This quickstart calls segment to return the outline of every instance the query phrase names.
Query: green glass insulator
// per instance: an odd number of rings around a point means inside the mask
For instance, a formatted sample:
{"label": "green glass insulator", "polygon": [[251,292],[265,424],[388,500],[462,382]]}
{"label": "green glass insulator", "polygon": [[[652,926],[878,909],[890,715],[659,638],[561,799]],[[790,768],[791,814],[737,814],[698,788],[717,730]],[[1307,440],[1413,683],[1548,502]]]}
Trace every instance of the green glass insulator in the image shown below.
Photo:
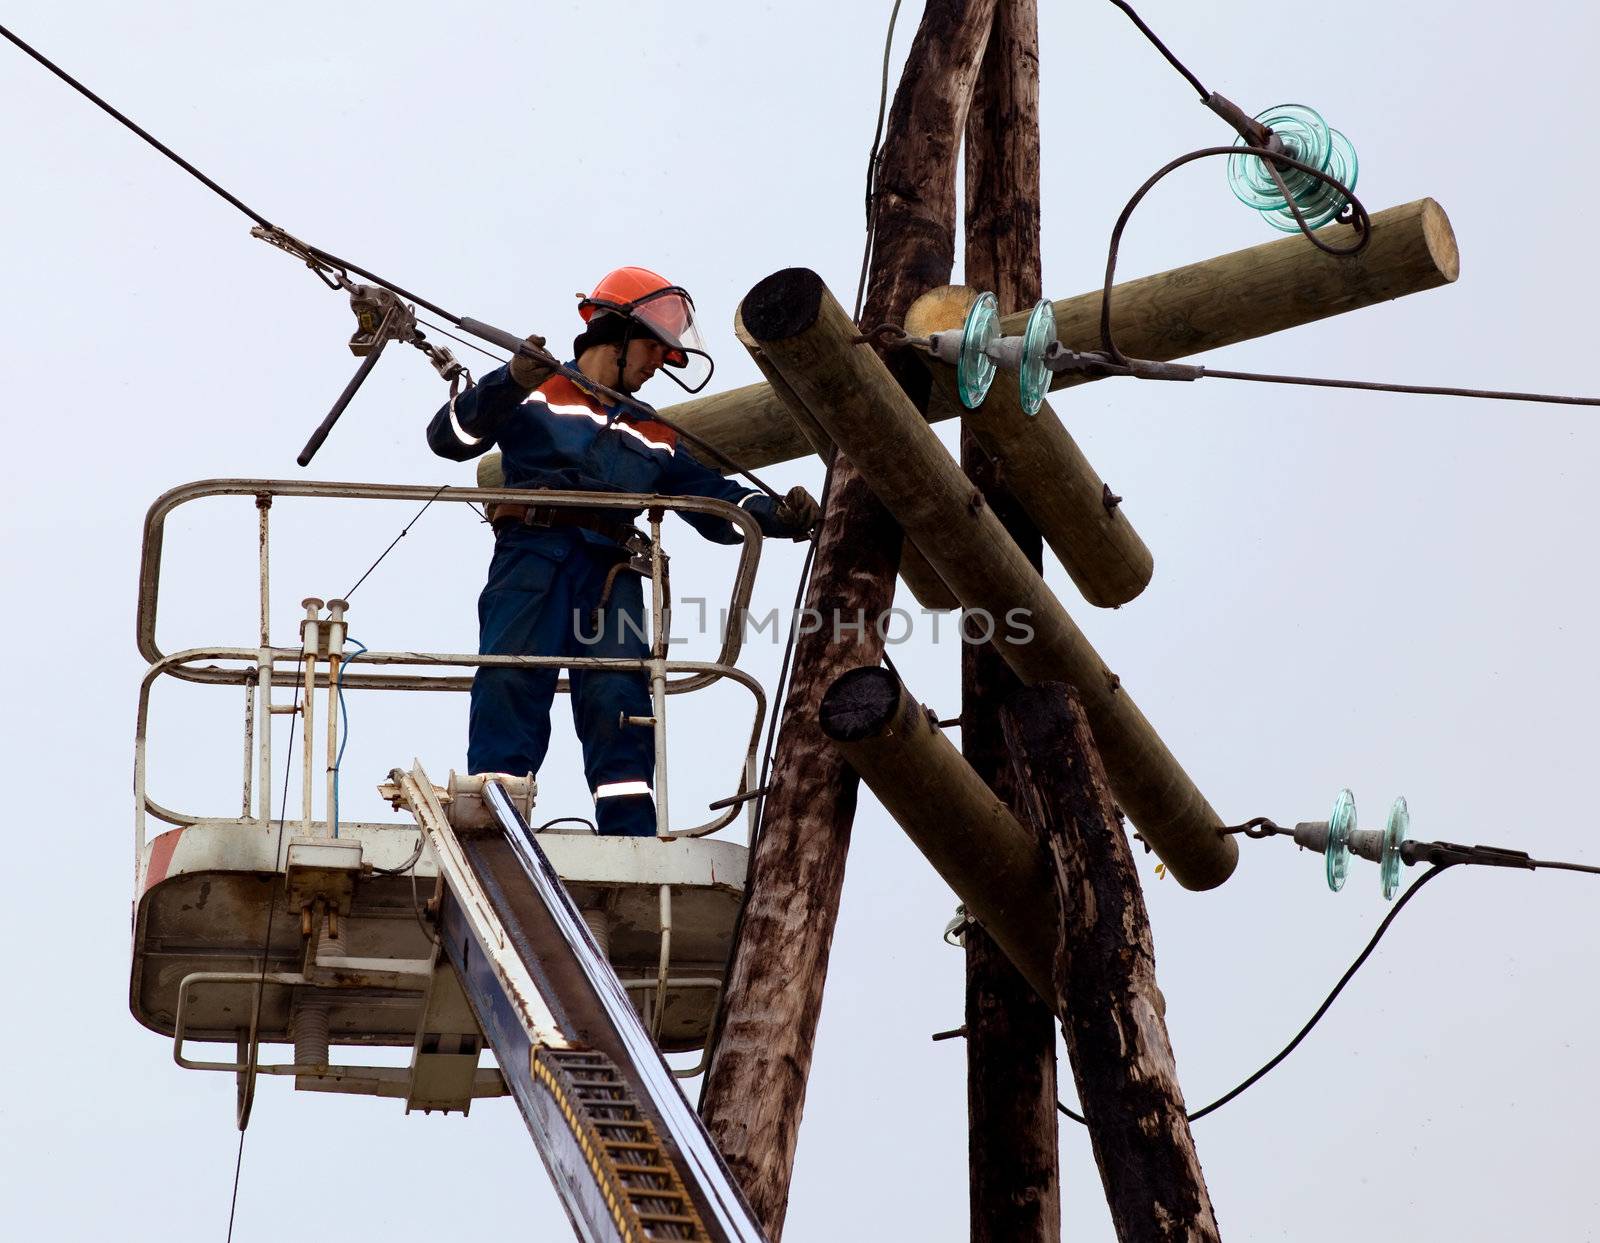
{"label": "green glass insulator", "polygon": [[1350,837],[1356,826],[1356,808],[1352,792],[1346,787],[1340,791],[1329,820],[1327,841],[1325,848],[1325,867],[1327,883],[1332,891],[1337,892],[1341,890],[1347,878],[1351,856]]}
{"label": "green glass insulator", "polygon": [[1037,414],[1049,390],[1052,374],[1045,364],[1045,354],[1049,347],[1057,341],[1056,319],[1052,303],[1047,298],[1036,304],[1026,326],[1019,373],[1019,386],[1021,406],[1025,414],[1031,417]]}
{"label": "green glass insulator", "polygon": [[996,372],[996,365],[986,352],[999,335],[998,301],[992,292],[983,292],[975,301],[966,318],[957,370],[959,396],[964,406],[973,410],[981,406],[993,382]]}
{"label": "green glass insulator", "polygon": [[[1344,134],[1327,126],[1320,114],[1307,106],[1290,104],[1269,109],[1256,117],[1283,142],[1288,155],[1327,174],[1354,191],[1359,169],[1355,150]],[[1228,159],[1228,181],[1234,195],[1247,205],[1262,213],[1267,223],[1280,230],[1294,233],[1300,227],[1266,164],[1258,156],[1239,154]],[[1346,205],[1346,197],[1314,175],[1292,167],[1279,170],[1290,197],[1313,229],[1336,218]],[[1246,145],[1242,137],[1237,145]]]}
{"label": "green glass insulator", "polygon": [[1401,846],[1408,836],[1410,820],[1406,799],[1402,796],[1396,798],[1390,810],[1383,837],[1380,864],[1381,881],[1383,897],[1387,900],[1392,900],[1399,889],[1402,863]]}

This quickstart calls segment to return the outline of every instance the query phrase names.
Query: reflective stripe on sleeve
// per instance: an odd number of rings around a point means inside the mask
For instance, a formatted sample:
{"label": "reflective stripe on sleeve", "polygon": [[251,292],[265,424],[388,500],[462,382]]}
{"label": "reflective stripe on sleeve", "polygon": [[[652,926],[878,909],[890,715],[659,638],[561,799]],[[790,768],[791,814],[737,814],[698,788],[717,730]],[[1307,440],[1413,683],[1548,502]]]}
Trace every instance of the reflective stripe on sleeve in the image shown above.
{"label": "reflective stripe on sleeve", "polygon": [[460,443],[466,447],[475,446],[481,442],[481,438],[470,435],[462,427],[457,418],[454,399],[449,404],[449,420],[451,428]]}
{"label": "reflective stripe on sleeve", "polygon": [[586,405],[552,402],[535,391],[522,404],[529,405],[537,404],[544,406],[551,414],[583,417],[607,429],[630,436],[652,450],[670,456],[675,456],[675,445],[654,440],[632,425],[610,417]]}

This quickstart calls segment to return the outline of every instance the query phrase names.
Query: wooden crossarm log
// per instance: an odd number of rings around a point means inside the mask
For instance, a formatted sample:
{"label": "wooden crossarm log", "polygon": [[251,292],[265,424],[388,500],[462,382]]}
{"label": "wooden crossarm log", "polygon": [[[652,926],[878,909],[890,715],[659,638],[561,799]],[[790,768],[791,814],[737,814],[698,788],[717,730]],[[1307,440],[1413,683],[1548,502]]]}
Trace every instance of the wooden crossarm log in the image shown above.
{"label": "wooden crossarm log", "polygon": [[1100,745],[1118,803],[1184,886],[1203,890],[1223,883],[1238,863],[1235,839],[1219,834],[1220,819],[932,431],[880,359],[869,347],[853,344],[856,328],[814,271],[789,268],[762,281],[747,296],[741,310],[745,327],[798,397],[846,455],[965,608],[988,618],[998,651],[1024,683],[1063,680],[1078,688]]}
{"label": "wooden crossarm log", "polygon": [[[1448,217],[1434,200],[1426,198],[1373,214],[1373,241],[1361,255],[1343,258],[1329,257],[1297,234],[1113,287],[1114,326],[1119,346],[1127,355],[1164,362],[1261,336],[1454,282],[1459,274],[1459,255]],[[768,384],[760,383],[664,408],[662,412],[750,470],[797,458],[813,451]],[[1058,337],[1066,347],[1078,350],[1099,349],[1100,288],[1055,303]],[[935,400],[928,412],[929,422],[954,417],[960,412],[946,400]],[[1321,232],[1332,244],[1350,239],[1346,226],[1331,226]],[[1006,333],[1020,333],[1027,315],[1013,315],[1001,320]],[[1086,377],[1057,377],[1057,386],[1085,381]]]}
{"label": "wooden crossarm log", "polygon": [[849,670],[832,684],[820,705],[820,725],[895,820],[1042,999],[1056,1012],[1055,955],[1059,924],[1050,864],[1031,828],[1019,822],[939,728],[928,711],[909,696],[895,675],[880,666]]}
{"label": "wooden crossarm log", "polygon": [[[1296,235],[1113,287],[1113,323],[1119,347],[1129,356],[1166,362],[1449,283],[1459,274],[1459,255],[1447,216],[1435,201],[1423,199],[1374,214],[1371,244],[1358,256],[1332,257]],[[1049,407],[1032,421],[1015,408],[1015,381],[1003,375],[979,415],[968,420],[991,454],[1005,460],[1012,476],[1009,482],[1088,601],[1103,606],[1116,606],[1135,597],[1150,580],[1153,558],[1121,509],[1105,506],[1103,483]],[[671,407],[663,412],[749,469],[805,455],[813,449],[771,384],[758,384]],[[1071,350],[1099,349],[1102,294],[1097,290],[1054,303],[1059,338]],[[948,326],[951,315],[966,312],[935,292],[914,307],[906,325],[915,335]],[[930,422],[952,417],[962,411],[947,377],[935,384],[926,414]],[[1022,332],[1026,313],[1001,321],[1008,335]],[[1350,239],[1347,225],[1323,231],[1334,245]],[[1090,376],[1056,376],[1053,388],[1086,382]],[[936,597],[931,581],[926,595],[915,589],[925,604]],[[908,582],[918,578],[919,564],[906,567]]]}

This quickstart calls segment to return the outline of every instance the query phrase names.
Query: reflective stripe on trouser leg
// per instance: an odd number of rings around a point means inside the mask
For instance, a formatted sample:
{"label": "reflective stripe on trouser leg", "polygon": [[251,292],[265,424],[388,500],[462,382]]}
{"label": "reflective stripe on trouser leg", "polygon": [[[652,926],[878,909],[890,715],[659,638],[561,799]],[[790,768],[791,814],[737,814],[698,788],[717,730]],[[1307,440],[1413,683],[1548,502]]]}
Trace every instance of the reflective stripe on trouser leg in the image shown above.
{"label": "reflective stripe on trouser leg", "polygon": [[603,835],[654,836],[656,831],[655,809],[650,783],[641,780],[607,782],[594,791],[597,830]]}

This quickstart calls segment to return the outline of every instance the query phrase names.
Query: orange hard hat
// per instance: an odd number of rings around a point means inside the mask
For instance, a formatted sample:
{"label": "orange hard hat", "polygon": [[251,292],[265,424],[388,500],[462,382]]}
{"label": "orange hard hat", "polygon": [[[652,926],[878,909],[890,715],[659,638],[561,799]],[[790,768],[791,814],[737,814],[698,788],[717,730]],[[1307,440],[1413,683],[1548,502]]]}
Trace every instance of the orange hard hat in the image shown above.
{"label": "orange hard hat", "polygon": [[669,347],[665,362],[670,367],[690,372],[686,379],[670,376],[690,392],[698,392],[710,378],[713,366],[696,323],[693,302],[687,291],[653,271],[639,266],[626,266],[607,273],[588,296],[580,296],[579,313],[586,324],[592,324],[597,315],[614,314],[628,320],[634,329]]}

